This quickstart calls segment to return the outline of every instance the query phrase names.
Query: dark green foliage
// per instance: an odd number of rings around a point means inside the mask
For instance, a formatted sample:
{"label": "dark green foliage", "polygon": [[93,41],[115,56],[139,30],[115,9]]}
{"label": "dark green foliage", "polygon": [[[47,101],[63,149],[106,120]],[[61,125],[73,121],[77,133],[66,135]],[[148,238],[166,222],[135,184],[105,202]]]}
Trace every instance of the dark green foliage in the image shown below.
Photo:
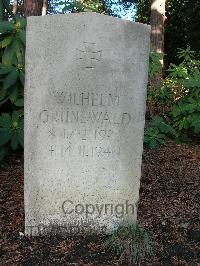
{"label": "dark green foliage", "polygon": [[160,74],[160,73],[162,69],[162,65],[160,61],[161,59],[161,55],[153,51],[150,52],[149,61],[149,76],[150,78],[155,76],[159,74]]}
{"label": "dark green foliage", "polygon": [[3,113],[0,118],[0,160],[4,159],[3,158],[7,153],[10,147],[14,150],[15,150],[20,146],[24,147],[23,146],[23,113],[22,113],[18,111],[14,111],[11,115],[7,113]]}
{"label": "dark green foliage", "polygon": [[173,93],[169,87],[164,84],[165,85],[161,84],[162,85],[153,88],[149,86],[148,95],[148,103],[153,103],[154,105],[154,109],[155,107],[158,114],[159,112],[159,108],[160,108],[162,113],[164,113],[164,110],[169,107],[170,107],[173,101]]}
{"label": "dark green foliage", "polygon": [[6,155],[10,147],[15,150],[20,146],[23,146],[23,120],[22,122],[23,110],[24,80],[24,76],[25,36],[25,32],[26,20],[20,17],[16,17],[8,21],[0,21],[0,34],[1,59],[0,68],[0,103],[1,113],[3,112],[0,119],[0,160]]}
{"label": "dark green foliage", "polygon": [[115,231],[110,235],[105,243],[106,248],[117,253],[120,257],[120,262],[121,260],[122,265],[139,265],[142,259],[146,256],[148,256],[152,254],[152,242],[149,233],[142,228],[137,224],[131,224],[133,225],[123,226],[119,226],[116,231]]}
{"label": "dark green foliage", "polygon": [[179,49],[178,57],[183,60],[179,66],[171,65],[169,69],[170,73],[169,78],[171,78],[172,86],[173,90],[175,85],[177,89],[177,98],[174,105],[173,105],[171,114],[173,119],[174,127],[181,133],[188,135],[194,135],[200,132],[200,61],[195,59],[195,52],[188,48],[185,50]]}
{"label": "dark green foliage", "polygon": [[[200,60],[195,59],[196,53],[189,48],[185,49],[179,49],[177,56],[181,61],[180,65],[170,64],[168,71],[169,75],[165,79],[161,85],[156,88],[149,88],[148,95],[148,108],[151,114],[153,113],[152,106],[156,109],[156,113],[160,113],[166,118],[167,122],[160,118],[155,121],[155,117],[149,124],[149,126],[145,131],[145,136],[144,143],[150,148],[157,148],[162,144],[163,144],[167,137],[175,138],[181,140],[192,140],[192,138],[196,138],[200,131]],[[165,128],[162,127],[165,123]]]}
{"label": "dark green foliage", "polygon": [[187,98],[180,101],[173,107],[172,114],[174,121],[174,126],[180,131],[191,129],[192,132],[193,130],[195,134],[200,133],[200,101],[191,97],[187,97]]}
{"label": "dark green foliage", "polygon": [[166,123],[164,119],[162,117],[158,116],[154,117],[153,117],[149,124],[147,129],[145,131],[144,139],[144,143],[147,147],[151,149],[155,149],[159,148],[159,146],[165,142],[167,137],[175,137],[177,136],[177,132],[175,130],[170,124]]}

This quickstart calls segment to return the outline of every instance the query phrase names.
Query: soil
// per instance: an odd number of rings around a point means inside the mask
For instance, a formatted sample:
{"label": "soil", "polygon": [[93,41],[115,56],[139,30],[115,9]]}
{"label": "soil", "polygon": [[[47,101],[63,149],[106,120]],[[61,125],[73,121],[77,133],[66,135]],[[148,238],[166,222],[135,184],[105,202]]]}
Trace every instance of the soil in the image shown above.
{"label": "soil", "polygon": [[[153,255],[142,260],[141,265],[161,265],[166,266],[177,265],[200,266],[200,260],[198,256],[200,253],[199,241],[200,237],[199,202],[198,193],[199,187],[200,165],[200,147],[196,145],[176,144],[172,142],[168,142],[156,151],[145,150],[143,156],[143,164],[140,193],[140,200],[138,212],[138,222],[143,227],[152,235],[153,241]],[[21,153],[16,153],[9,157],[6,162],[0,167],[0,200],[1,204],[0,219],[0,265],[83,265],[87,266],[98,265],[120,265],[119,258],[116,254],[109,252],[104,245],[106,236],[102,235],[84,236],[80,237],[54,236],[27,237],[23,235],[24,229],[24,210],[23,187],[23,158]]]}

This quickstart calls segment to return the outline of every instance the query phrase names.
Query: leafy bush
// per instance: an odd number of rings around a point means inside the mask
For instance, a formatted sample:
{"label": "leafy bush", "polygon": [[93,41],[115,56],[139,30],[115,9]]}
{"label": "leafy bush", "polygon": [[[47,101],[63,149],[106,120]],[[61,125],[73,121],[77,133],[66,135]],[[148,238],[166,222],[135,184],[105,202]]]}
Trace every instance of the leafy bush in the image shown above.
{"label": "leafy bush", "polygon": [[178,101],[178,102],[173,108],[172,113],[171,113],[173,117],[174,127],[178,129],[180,132],[187,131],[189,130],[195,134],[198,134],[200,131],[200,101],[191,97],[186,97]]}
{"label": "leafy bush", "polygon": [[176,93],[176,100],[174,105],[173,105],[171,114],[172,116],[174,127],[178,130],[180,134],[184,134],[188,136],[198,134],[200,131],[200,60],[194,60],[195,53],[188,48],[185,50],[180,49],[178,53],[178,57],[183,59],[182,63],[178,66],[173,65],[169,70],[171,79],[176,85],[179,89]]}
{"label": "leafy bush", "polygon": [[148,256],[152,254],[152,242],[150,237],[148,233],[137,224],[131,224],[133,225],[125,226],[119,226],[116,231],[115,231],[110,235],[105,243],[106,248],[115,252],[120,256],[120,260],[123,265],[139,265],[142,259],[146,256]]}
{"label": "leafy bush", "polygon": [[[182,62],[177,66],[174,64],[170,64],[168,71],[168,75],[158,87],[152,88],[151,83],[148,92],[147,105],[151,118],[154,113],[159,114],[166,118],[165,121],[160,118],[153,118],[145,132],[145,136],[144,141],[146,146],[153,149],[158,147],[165,142],[166,138],[169,137],[175,138],[181,140],[191,140],[192,137],[196,137],[200,130],[200,60],[194,58],[199,56],[189,48],[185,49],[179,49],[177,56]],[[166,132],[163,128],[163,122],[166,126]]]}
{"label": "leafy bush", "polygon": [[24,78],[25,36],[25,32],[26,20],[20,17],[15,17],[9,21],[0,21],[0,42],[1,52],[0,75],[0,103],[1,113],[3,112],[0,118],[0,161],[6,155],[10,147],[14,150],[23,145],[23,126],[24,84]]}

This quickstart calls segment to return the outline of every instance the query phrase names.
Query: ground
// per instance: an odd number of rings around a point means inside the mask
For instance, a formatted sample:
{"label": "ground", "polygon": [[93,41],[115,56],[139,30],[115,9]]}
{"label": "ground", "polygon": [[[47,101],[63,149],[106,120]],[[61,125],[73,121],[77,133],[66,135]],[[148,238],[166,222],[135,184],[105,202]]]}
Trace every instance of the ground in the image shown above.
{"label": "ground", "polygon": [[[144,150],[143,158],[143,172],[141,181],[140,196],[140,201],[138,213],[138,223],[151,233],[153,240],[153,255],[143,260],[141,265],[168,266],[175,265],[200,266],[200,260],[197,253],[200,253],[199,242],[200,238],[199,203],[198,194],[200,170],[200,147],[193,145],[177,144],[170,142],[155,151]],[[23,157],[19,153],[10,156],[0,169],[0,199],[1,203],[0,222],[0,245],[0,265],[85,265],[90,266],[95,265],[100,266],[119,265],[119,261],[117,256],[105,249],[103,244],[106,237],[102,235],[71,238],[65,236],[35,237],[29,238],[24,236],[19,232],[24,232],[24,213],[23,190]]]}

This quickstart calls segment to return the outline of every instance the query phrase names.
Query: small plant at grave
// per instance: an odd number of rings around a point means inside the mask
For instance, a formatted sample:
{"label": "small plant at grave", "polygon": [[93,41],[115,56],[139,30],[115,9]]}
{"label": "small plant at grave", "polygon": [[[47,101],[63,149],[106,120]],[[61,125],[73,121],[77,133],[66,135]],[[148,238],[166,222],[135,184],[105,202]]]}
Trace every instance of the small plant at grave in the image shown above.
{"label": "small plant at grave", "polygon": [[152,241],[150,236],[149,233],[142,228],[137,224],[131,224],[133,225],[124,226],[120,226],[110,235],[109,236],[105,243],[105,246],[107,249],[117,253],[118,256],[120,256],[120,263],[123,265],[135,265],[139,265],[142,259],[146,256],[150,256],[152,253]]}
{"label": "small plant at grave", "polygon": [[163,118],[159,116],[155,116],[150,122],[147,129],[145,129],[144,140],[144,142],[145,146],[151,149],[155,149],[159,148],[161,144],[163,144],[166,140],[167,136],[172,137],[176,137],[177,135],[177,133],[175,129],[169,124],[167,124]]}

